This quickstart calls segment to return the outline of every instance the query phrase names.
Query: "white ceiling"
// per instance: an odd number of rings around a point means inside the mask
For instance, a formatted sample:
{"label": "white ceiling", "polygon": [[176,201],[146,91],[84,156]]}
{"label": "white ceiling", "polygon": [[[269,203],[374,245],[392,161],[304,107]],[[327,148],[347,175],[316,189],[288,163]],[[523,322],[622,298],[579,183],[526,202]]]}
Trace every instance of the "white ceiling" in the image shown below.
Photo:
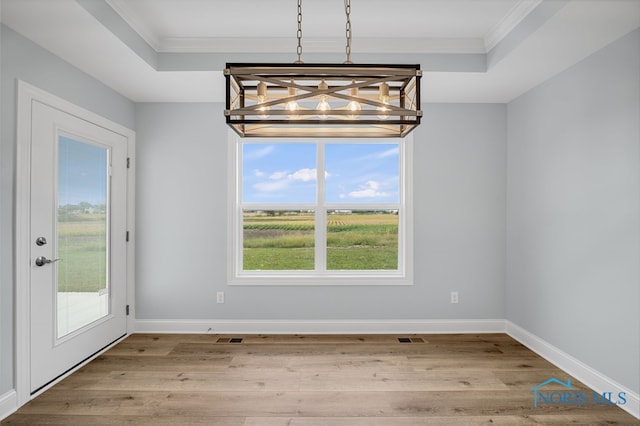
{"label": "white ceiling", "polygon": [[[290,38],[296,35],[297,13],[296,0],[242,0],[238,1],[168,0],[106,0],[157,52],[175,50],[172,46],[180,40],[208,40],[213,48],[218,38]],[[404,0],[400,1],[378,0],[353,0],[351,17],[355,40],[371,38],[446,38],[483,40],[486,35],[521,2],[500,0]],[[345,12],[343,0],[304,0],[303,5],[303,37],[311,39],[337,39],[343,46],[345,41]],[[294,44],[289,46],[291,52],[296,51]]]}
{"label": "white ceiling", "polygon": [[[296,0],[0,0],[3,23],[136,102],[184,102],[223,101],[224,85],[221,71],[225,62],[293,62],[296,58]],[[352,0],[353,62],[420,63],[424,71],[422,98],[425,102],[507,102],[627,33],[640,26],[640,0]],[[308,62],[344,62],[345,20],[343,0],[303,0],[303,61]]]}

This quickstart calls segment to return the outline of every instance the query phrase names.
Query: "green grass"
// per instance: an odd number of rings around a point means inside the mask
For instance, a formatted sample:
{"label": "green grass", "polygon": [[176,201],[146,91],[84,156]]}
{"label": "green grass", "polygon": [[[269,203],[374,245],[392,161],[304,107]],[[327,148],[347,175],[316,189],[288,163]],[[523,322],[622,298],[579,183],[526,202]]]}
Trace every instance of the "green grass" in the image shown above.
{"label": "green grass", "polygon": [[248,248],[244,250],[244,270],[314,270],[314,249],[312,248]]}
{"label": "green grass", "polygon": [[372,247],[362,246],[360,247],[329,247],[327,251],[327,270],[397,270],[398,261],[397,247]]}
{"label": "green grass", "polygon": [[[327,269],[332,270],[395,270],[398,266],[398,234],[397,216],[390,214],[347,214],[343,215],[329,215],[327,229]],[[244,220],[244,270],[314,270],[314,214],[275,216],[247,214]],[[58,257],[63,259],[57,265],[59,273],[59,292],[96,292],[106,287],[106,231],[104,215],[98,214],[60,215],[59,226]]]}
{"label": "green grass", "polygon": [[79,214],[75,215],[60,215],[58,226],[58,256],[61,260],[57,263],[58,273],[58,292],[96,292],[106,287],[106,273],[107,269],[106,258],[106,227],[104,214]]}
{"label": "green grass", "polygon": [[278,236],[257,236],[246,238],[249,233],[245,233],[245,241],[244,248],[270,248],[274,249],[279,248],[305,248],[314,247],[314,236],[312,232],[308,233],[296,232],[298,233],[289,233]]}
{"label": "green grass", "polygon": [[[329,214],[327,228],[327,270],[394,270],[398,268],[398,215],[383,213],[354,214]],[[277,216],[255,213],[245,213],[244,222],[244,270],[314,270],[314,214],[285,215]]]}

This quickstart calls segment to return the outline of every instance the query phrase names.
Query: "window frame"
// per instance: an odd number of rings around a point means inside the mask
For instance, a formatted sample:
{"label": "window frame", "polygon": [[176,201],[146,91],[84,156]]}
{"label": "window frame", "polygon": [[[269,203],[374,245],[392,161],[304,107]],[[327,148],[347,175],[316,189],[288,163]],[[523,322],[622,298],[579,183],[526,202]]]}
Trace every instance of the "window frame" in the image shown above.
{"label": "window frame", "polygon": [[[401,139],[359,139],[349,138],[341,139],[311,138],[281,139],[241,138],[231,130],[228,134],[229,145],[228,154],[228,218],[227,237],[231,251],[228,256],[227,280],[229,285],[388,285],[413,285],[413,134]],[[324,178],[316,180],[317,190],[316,203],[242,203],[242,189],[243,167],[242,160],[243,144],[248,143],[286,144],[295,143],[316,145],[316,166],[325,164],[324,150],[319,147],[337,143],[397,143],[399,151],[398,189],[399,197],[398,203],[327,203],[325,199]],[[315,226],[315,270],[272,270],[246,271],[242,270],[243,260],[243,210],[315,210],[315,224],[327,224],[327,210],[340,209],[358,210],[379,209],[383,204],[398,211],[398,270],[326,270],[326,226]],[[321,249],[317,249],[319,242],[324,242]]]}

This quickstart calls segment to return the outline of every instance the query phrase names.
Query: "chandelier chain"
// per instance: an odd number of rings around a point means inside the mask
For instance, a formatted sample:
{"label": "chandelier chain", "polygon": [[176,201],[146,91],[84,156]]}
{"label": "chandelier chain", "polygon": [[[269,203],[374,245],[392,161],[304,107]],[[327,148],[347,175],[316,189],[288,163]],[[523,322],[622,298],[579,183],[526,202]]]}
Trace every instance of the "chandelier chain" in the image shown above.
{"label": "chandelier chain", "polygon": [[344,0],[345,9],[346,17],[346,59],[345,64],[351,64],[351,48],[352,32],[350,16],[351,10],[351,0]]}
{"label": "chandelier chain", "polygon": [[303,63],[301,59],[302,53],[302,0],[298,0],[297,3],[297,61],[294,63]]}

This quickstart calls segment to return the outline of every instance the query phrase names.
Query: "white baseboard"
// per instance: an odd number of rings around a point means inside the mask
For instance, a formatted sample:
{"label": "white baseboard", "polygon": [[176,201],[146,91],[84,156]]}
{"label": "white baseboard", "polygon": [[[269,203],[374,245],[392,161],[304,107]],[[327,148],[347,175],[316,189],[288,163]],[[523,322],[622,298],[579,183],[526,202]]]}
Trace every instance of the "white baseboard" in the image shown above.
{"label": "white baseboard", "polygon": [[0,421],[4,419],[13,413],[17,410],[17,395],[15,390],[11,390],[0,396]]}
{"label": "white baseboard", "polygon": [[619,406],[635,417],[640,419],[640,396],[617,382],[554,346],[544,340],[509,321],[505,319],[506,333],[533,351],[578,380],[591,388],[598,393],[611,392],[615,394],[622,392],[626,392],[627,403]]}
{"label": "white baseboard", "polygon": [[504,320],[500,319],[481,320],[479,320],[136,320],[135,333],[182,333],[247,334],[360,334],[423,333],[505,333]]}

